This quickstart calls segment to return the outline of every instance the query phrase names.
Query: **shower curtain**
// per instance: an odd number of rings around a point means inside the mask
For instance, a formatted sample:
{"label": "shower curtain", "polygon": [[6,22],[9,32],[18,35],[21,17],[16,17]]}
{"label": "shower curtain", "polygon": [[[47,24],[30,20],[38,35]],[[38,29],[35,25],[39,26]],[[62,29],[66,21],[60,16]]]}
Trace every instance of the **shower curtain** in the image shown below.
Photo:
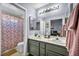
{"label": "shower curtain", "polygon": [[1,33],[2,31],[2,35],[1,46],[1,51],[2,53],[13,48],[15,48],[18,43],[23,41],[23,18],[19,17],[17,17],[7,14],[3,12],[2,11],[0,17],[1,15],[1,24],[2,28],[0,29],[2,29]]}

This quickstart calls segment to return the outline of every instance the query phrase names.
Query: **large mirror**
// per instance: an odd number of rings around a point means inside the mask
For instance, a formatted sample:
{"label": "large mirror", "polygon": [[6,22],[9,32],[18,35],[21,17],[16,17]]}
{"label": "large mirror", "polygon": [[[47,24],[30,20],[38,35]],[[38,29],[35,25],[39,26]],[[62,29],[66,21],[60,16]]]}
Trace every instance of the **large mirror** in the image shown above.
{"label": "large mirror", "polygon": [[62,24],[62,19],[57,19],[55,20],[51,20],[50,23],[50,35],[53,36],[58,36],[56,35],[61,36]]}
{"label": "large mirror", "polygon": [[30,15],[29,20],[29,29],[32,30],[40,30],[40,21],[36,20],[38,19],[32,18]]}

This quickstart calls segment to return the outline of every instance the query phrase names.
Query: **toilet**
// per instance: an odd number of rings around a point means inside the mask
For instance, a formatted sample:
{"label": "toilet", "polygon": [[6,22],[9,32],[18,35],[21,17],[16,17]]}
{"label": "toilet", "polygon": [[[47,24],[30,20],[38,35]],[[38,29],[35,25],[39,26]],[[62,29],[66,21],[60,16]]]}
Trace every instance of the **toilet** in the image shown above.
{"label": "toilet", "polygon": [[16,48],[17,52],[22,53],[23,53],[24,43],[25,42],[22,42],[18,43]]}

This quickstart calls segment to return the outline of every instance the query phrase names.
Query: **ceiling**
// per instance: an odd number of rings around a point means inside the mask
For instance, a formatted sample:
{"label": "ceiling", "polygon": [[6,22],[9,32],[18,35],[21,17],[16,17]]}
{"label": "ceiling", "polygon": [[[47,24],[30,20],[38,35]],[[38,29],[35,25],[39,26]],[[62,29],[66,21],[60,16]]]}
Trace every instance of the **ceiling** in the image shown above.
{"label": "ceiling", "polygon": [[3,3],[0,4],[0,9],[1,11],[14,16],[22,16],[20,17],[24,16],[24,11],[11,4]]}
{"label": "ceiling", "polygon": [[45,5],[49,3],[18,3],[21,5],[26,8],[32,8],[37,9],[44,6]]}

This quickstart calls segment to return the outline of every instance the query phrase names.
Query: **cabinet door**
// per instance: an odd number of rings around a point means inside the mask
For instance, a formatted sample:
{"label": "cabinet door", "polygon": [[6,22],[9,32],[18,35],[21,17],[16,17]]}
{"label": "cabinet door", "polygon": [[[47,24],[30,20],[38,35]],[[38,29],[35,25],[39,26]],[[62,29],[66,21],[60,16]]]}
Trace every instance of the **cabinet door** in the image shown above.
{"label": "cabinet door", "polygon": [[29,53],[35,56],[38,56],[39,54],[39,47],[32,45],[31,44]]}
{"label": "cabinet door", "polygon": [[67,55],[67,49],[64,47],[52,44],[46,44],[46,50],[48,50],[56,52],[62,55]]}
{"label": "cabinet door", "polygon": [[54,52],[48,51],[46,51],[46,55],[49,56],[62,56],[59,54]]}
{"label": "cabinet door", "polygon": [[45,48],[45,43],[41,42],[40,41],[40,46],[41,48]]}
{"label": "cabinet door", "polygon": [[46,48],[45,50],[45,43],[41,42],[40,43],[40,56],[45,56],[46,55],[45,52]]}
{"label": "cabinet door", "polygon": [[45,49],[44,49],[40,47],[40,56],[45,56]]}
{"label": "cabinet door", "polygon": [[33,55],[38,56],[39,54],[39,42],[31,40],[29,40],[29,53]]}

